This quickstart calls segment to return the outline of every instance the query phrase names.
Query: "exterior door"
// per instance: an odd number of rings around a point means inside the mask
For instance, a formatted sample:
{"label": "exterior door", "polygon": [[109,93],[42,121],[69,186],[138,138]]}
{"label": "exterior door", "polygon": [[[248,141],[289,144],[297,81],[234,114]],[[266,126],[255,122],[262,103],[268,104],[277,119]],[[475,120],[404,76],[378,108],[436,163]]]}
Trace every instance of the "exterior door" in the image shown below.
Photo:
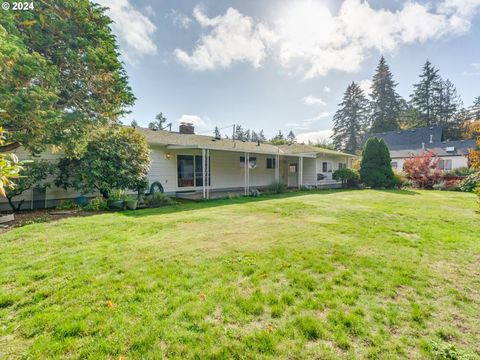
{"label": "exterior door", "polygon": [[288,173],[288,186],[291,187],[298,187],[298,171],[299,171],[298,167],[298,163],[290,162],[289,161],[287,169]]}

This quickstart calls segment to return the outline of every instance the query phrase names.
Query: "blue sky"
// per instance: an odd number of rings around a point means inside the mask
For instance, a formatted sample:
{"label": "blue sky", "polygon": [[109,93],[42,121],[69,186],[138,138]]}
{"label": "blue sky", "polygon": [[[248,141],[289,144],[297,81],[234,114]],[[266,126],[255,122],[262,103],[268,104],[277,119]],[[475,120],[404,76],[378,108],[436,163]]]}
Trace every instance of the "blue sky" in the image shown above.
{"label": "blue sky", "polygon": [[[408,97],[426,59],[430,59],[440,70],[442,76],[453,80],[467,107],[480,92],[480,0],[399,1],[321,0],[233,1],[213,0],[194,1],[140,0],[98,0],[101,4],[110,7],[109,14],[115,22],[112,27],[118,38],[122,55],[137,101],[130,114],[123,121],[128,124],[133,118],[145,127],[161,110],[176,129],[181,120],[194,122],[199,133],[210,133],[214,126],[225,127],[235,123],[257,130],[264,129],[266,136],[272,136],[280,129],[285,133],[292,129],[301,141],[321,139],[329,136],[334,113],[349,82],[357,81],[367,90],[380,55],[385,56],[394,74],[401,96]],[[229,128],[222,133],[232,133]]]}

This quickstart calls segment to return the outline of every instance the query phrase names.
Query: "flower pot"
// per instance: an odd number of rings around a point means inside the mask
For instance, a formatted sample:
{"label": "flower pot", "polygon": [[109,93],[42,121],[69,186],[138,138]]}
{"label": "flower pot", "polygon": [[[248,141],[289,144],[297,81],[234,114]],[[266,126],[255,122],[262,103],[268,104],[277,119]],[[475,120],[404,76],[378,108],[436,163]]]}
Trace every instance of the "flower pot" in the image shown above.
{"label": "flower pot", "polygon": [[106,201],[108,206],[111,210],[122,210],[124,205],[124,200],[116,200],[110,199]]}
{"label": "flower pot", "polygon": [[125,203],[125,207],[129,210],[136,210],[138,205],[138,200],[126,200]]}

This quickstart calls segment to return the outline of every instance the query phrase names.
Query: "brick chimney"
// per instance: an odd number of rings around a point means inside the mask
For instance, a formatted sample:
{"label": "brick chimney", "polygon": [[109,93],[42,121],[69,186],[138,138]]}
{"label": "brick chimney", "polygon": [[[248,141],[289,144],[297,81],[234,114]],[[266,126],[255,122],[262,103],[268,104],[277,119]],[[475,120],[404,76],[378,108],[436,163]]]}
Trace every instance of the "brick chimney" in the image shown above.
{"label": "brick chimney", "polygon": [[194,127],[192,123],[181,122],[179,128],[179,133],[182,134],[194,134]]}

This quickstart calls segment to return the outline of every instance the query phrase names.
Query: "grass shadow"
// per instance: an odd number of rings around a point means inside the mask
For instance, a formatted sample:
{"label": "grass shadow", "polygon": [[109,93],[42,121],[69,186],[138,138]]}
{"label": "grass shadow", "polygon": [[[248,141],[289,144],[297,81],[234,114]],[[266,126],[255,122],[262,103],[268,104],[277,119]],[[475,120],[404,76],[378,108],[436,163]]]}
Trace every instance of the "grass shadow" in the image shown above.
{"label": "grass shadow", "polygon": [[354,191],[349,189],[324,189],[320,190],[298,191],[281,194],[272,194],[262,195],[258,197],[247,197],[243,196],[232,198],[226,198],[210,200],[196,201],[188,201],[183,200],[179,205],[160,208],[141,209],[133,211],[124,211],[118,213],[128,217],[142,217],[163,214],[168,214],[187,211],[202,209],[212,208],[220,206],[229,206],[233,205],[253,203],[270,200],[285,199],[306,196],[316,194],[327,195],[341,192]]}
{"label": "grass shadow", "polygon": [[401,195],[419,195],[421,194],[417,191],[410,190],[406,189],[374,189],[377,191],[391,193],[393,193]]}

